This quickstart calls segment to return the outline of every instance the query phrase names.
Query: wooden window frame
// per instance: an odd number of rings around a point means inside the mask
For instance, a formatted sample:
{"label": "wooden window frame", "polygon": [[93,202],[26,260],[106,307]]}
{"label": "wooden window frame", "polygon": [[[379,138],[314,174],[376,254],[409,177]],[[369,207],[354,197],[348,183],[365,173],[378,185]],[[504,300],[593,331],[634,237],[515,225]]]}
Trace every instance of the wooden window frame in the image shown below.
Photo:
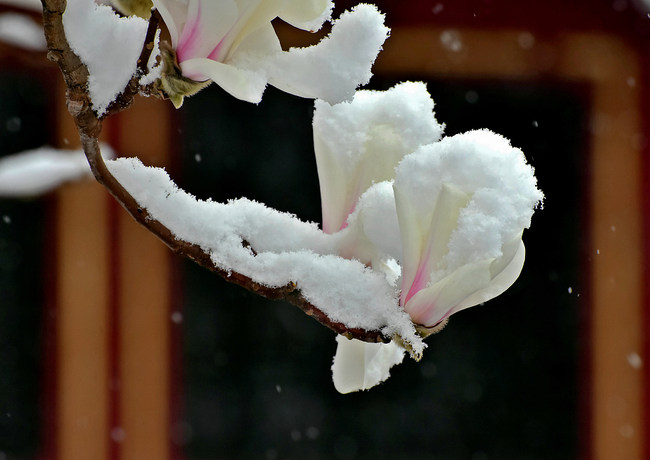
{"label": "wooden window frame", "polygon": [[[643,364],[648,350],[644,346],[648,316],[645,305],[643,223],[643,156],[645,146],[640,135],[643,131],[642,92],[642,64],[638,53],[624,41],[615,36],[603,33],[568,33],[551,37],[534,37],[528,30],[476,29],[455,28],[454,32],[463,45],[460,50],[445,46],[440,37],[450,29],[431,27],[396,27],[373,69],[377,75],[405,78],[414,75],[438,79],[540,81],[554,80],[587,83],[592,90],[590,121],[593,127],[589,141],[590,178],[587,216],[589,237],[593,257],[587,268],[590,292],[586,296],[591,330],[584,336],[590,338],[588,364],[590,372],[589,405],[581,432],[581,458],[641,460],[649,447],[643,444],[648,432],[645,402]],[[525,36],[530,45],[524,47],[519,42]]]}
{"label": "wooden window frame", "polygon": [[[407,78],[414,75],[439,79],[498,79],[536,82],[547,78],[585,83],[592,89],[592,121],[595,127],[590,138],[589,236],[594,256],[588,266],[589,292],[586,296],[590,315],[589,407],[581,458],[641,460],[644,456],[648,434],[644,367],[635,366],[634,355],[646,362],[647,311],[645,307],[643,224],[643,144],[639,136],[646,124],[641,104],[643,76],[640,55],[623,40],[605,33],[568,33],[551,37],[536,37],[533,45],[524,49],[518,41],[528,30],[454,29],[464,44],[460,52],[448,49],[439,41],[444,28],[396,27],[377,62],[374,72],[384,76]],[[172,322],[171,252],[124,214],[98,184],[88,183],[67,186],[58,193],[56,291],[57,404],[56,457],[68,460],[170,458],[172,450],[170,442],[172,386]],[[169,164],[171,116],[168,104],[140,98],[133,108],[106,122],[105,133],[119,153],[140,156],[147,164]],[[61,142],[78,137],[60,100]],[[603,115],[609,123],[597,125]]]}

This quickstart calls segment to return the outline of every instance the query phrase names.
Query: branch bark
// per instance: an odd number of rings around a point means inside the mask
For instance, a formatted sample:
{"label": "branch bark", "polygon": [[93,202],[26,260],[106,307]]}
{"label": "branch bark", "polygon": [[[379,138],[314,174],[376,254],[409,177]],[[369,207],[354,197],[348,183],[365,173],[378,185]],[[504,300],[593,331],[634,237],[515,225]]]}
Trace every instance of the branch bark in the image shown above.
{"label": "branch bark", "polygon": [[[98,118],[92,109],[90,98],[86,89],[89,75],[86,67],[71,49],[66,39],[62,19],[66,6],[66,0],[42,0],[44,28],[48,46],[48,58],[60,67],[66,86],[66,100],[68,110],[73,118],[79,133],[83,149],[95,177],[129,213],[133,218],[161,240],[176,253],[186,257],[220,275],[225,279],[269,299],[285,300],[300,308],[305,313],[339,334],[367,342],[388,342],[392,337],[385,337],[380,331],[349,328],[344,324],[332,321],[320,310],[303,297],[298,286],[292,284],[279,288],[271,288],[255,282],[247,276],[233,272],[227,272],[215,266],[212,262],[210,256],[197,245],[186,241],[178,240],[166,226],[152,217],[146,209],[140,206],[136,201],[110,172],[103,161],[98,140],[102,127],[102,119]],[[134,77],[125,90],[109,108],[106,117],[129,107],[139,89],[138,80]],[[145,68],[151,52],[151,45],[157,26],[156,15],[153,15],[138,66]]]}

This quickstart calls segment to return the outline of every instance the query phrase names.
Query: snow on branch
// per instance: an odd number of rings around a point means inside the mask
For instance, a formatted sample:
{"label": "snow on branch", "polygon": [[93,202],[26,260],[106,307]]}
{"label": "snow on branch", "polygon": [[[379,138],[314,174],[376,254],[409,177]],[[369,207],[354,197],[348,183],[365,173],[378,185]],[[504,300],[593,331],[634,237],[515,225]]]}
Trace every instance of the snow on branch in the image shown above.
{"label": "snow on branch", "polygon": [[[343,393],[371,387],[388,378],[390,368],[402,361],[405,350],[419,360],[425,347],[423,338],[442,329],[452,314],[498,296],[518,279],[525,257],[522,235],[543,197],[523,153],[501,136],[484,129],[442,138],[444,126],[435,119],[434,104],[423,83],[404,82],[386,91],[353,91],[371,77],[369,69],[389,32],[375,6],[361,4],[337,20],[329,37],[311,48],[282,51],[270,21],[277,17],[306,30],[319,27],[331,15],[331,0],[269,1],[244,11],[237,0],[143,0],[132,2],[146,19],[121,16],[91,0],[65,0],[43,0],[45,29],[50,58],[59,64],[66,83],[68,108],[78,128],[85,154],[94,174],[132,216],[174,250],[235,283],[269,298],[287,300],[350,341],[340,337],[332,370],[335,387]],[[323,228],[246,199],[220,203],[199,200],[178,188],[163,169],[145,167],[138,159],[120,159],[103,162],[98,141],[102,118],[128,107],[139,91],[168,98],[176,105],[213,81],[237,98],[258,103],[267,83],[299,96],[317,98],[312,129],[323,205]],[[159,19],[165,23],[173,43],[159,42]],[[86,40],[96,30],[96,40]]]}
{"label": "snow on branch", "polygon": [[150,215],[169,229],[177,240],[190,241],[208,255],[216,268],[225,273],[235,272],[251,279],[268,289],[285,289],[289,286],[299,291],[304,300],[315,306],[334,323],[344,324],[346,328],[381,332],[384,337],[399,337],[412,348],[416,355],[422,354],[423,346],[407,313],[399,308],[395,290],[382,273],[371,269],[358,261],[336,256],[339,240],[337,236],[324,234],[316,225],[300,221],[296,216],[274,210],[259,203],[244,199],[231,201],[226,204],[199,200],[177,188],[164,170],[145,166],[135,158],[107,161],[108,170]]}
{"label": "snow on branch", "polygon": [[[110,163],[113,170],[108,168],[101,157],[98,137],[101,130],[101,118],[93,103],[89,83],[89,71],[83,60],[77,56],[67,41],[63,18],[67,2],[60,0],[44,0],[44,23],[49,51],[48,57],[59,65],[68,88],[67,95],[68,108],[76,123],[87,159],[97,180],[104,185],[135,219],[166,243],[173,250],[220,274],[231,281],[269,298],[288,300],[328,327],[348,337],[373,342],[392,340],[393,334],[398,335],[416,358],[421,355],[423,345],[408,318],[393,301],[391,309],[376,314],[371,323],[358,321],[347,324],[342,321],[351,321],[351,314],[335,302],[339,301],[341,295],[328,299],[326,289],[309,288],[309,283],[318,284],[314,277],[287,278],[284,285],[278,280],[274,283],[262,283],[223,264],[210,246],[203,247],[190,239],[193,235],[181,235],[188,240],[180,238],[164,222],[158,221],[159,213],[152,214],[148,207],[155,204],[144,200],[141,195],[136,199],[120,181],[128,182],[129,175],[120,174],[119,163]],[[317,262],[314,266],[337,260],[334,264],[349,267],[348,271],[356,273],[376,288],[382,284],[381,277],[356,262],[313,253]],[[108,104],[103,116],[129,106],[135,93],[125,90],[113,102]],[[148,62],[153,43],[152,22],[150,24],[138,63]],[[394,298],[395,293],[385,286],[379,290],[386,293],[385,298]],[[245,251],[252,255],[257,249],[251,246]],[[354,298],[346,300],[344,306],[349,306],[354,303]],[[401,324],[395,323],[393,317],[403,318]],[[304,248],[302,255],[310,254],[310,249]],[[285,256],[301,258],[299,249],[296,255]],[[137,80],[137,75],[132,75],[131,83]],[[233,245],[226,245],[223,250],[232,249]],[[365,303],[368,297],[356,298]],[[218,240],[211,243],[220,248]],[[112,43],[106,42],[105,46],[116,46]],[[113,175],[112,171],[119,175],[119,180]],[[386,321],[378,320],[383,314]],[[302,282],[305,286],[297,285],[297,281]],[[266,259],[263,253],[259,261]],[[73,0],[73,4],[84,0]],[[239,235],[229,235],[235,239]],[[322,301],[325,305],[315,304]],[[331,302],[330,309],[326,302]]]}

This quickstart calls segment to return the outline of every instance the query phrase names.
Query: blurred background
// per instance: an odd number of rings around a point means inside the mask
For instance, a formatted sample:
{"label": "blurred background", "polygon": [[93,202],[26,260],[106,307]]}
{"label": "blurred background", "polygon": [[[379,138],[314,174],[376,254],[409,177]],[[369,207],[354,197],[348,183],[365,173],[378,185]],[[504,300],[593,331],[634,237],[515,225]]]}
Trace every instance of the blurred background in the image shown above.
{"label": "blurred background", "polygon": [[[630,0],[529,1],[489,0],[376,2],[392,30],[368,88],[382,90],[407,79],[426,82],[447,135],[484,127],[503,135],[524,151],[547,198],[524,236],[528,256],[520,279],[503,296],[454,316],[445,330],[427,340],[428,348],[420,364],[407,359],[384,384],[368,392],[340,396],[333,388],[330,368],[335,350],[334,334],[290,305],[260,298],[177,256],[135,224],[100,186],[91,181],[67,184],[44,196],[0,199],[0,459],[192,459],[469,459],[650,459],[647,370],[649,313],[648,264],[648,115],[650,6]],[[312,102],[269,88],[258,106],[235,100],[213,84],[175,111],[169,102],[144,99],[104,124],[104,139],[123,156],[138,155],[147,164],[164,165],[179,185],[199,198],[220,201],[245,196],[311,221],[321,221],[319,191],[311,134]],[[0,158],[46,144],[73,149],[79,142],[66,110],[59,71],[47,62],[43,50],[25,48],[5,39],[0,45]],[[286,46],[312,43],[319,38],[277,23],[278,33]],[[1,15],[20,13],[38,22],[33,1],[0,5]],[[354,3],[338,1],[334,17]]]}

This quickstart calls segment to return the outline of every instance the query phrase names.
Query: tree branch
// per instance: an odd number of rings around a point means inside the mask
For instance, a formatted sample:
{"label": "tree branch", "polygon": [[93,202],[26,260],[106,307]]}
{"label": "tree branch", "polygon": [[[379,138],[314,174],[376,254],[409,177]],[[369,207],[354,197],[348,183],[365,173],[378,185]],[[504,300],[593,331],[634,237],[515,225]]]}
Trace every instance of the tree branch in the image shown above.
{"label": "tree branch", "polygon": [[[247,276],[233,272],[227,272],[215,266],[208,254],[195,244],[175,238],[170,229],[152,217],[146,209],[138,205],[135,199],[108,170],[102,158],[98,140],[102,127],[102,120],[94,113],[89,95],[87,91],[88,69],[71,49],[66,39],[62,21],[62,16],[66,6],[66,0],[42,0],[45,35],[48,43],[48,58],[59,65],[67,88],[66,99],[68,110],[73,118],[79,133],[83,149],[95,177],[115,198],[135,220],[159,238],[176,253],[186,257],[220,275],[228,281],[239,285],[266,298],[286,300],[338,334],[368,342],[388,342],[392,337],[386,337],[378,330],[369,331],[357,328],[349,328],[344,324],[332,321],[327,315],[306,300],[302,295],[298,286],[292,284],[279,288],[271,288],[255,282]],[[109,108],[108,115],[116,113],[130,106],[139,89],[138,78],[134,77],[125,90]],[[138,65],[140,69],[145,69],[152,50],[152,44],[157,27],[157,19],[151,19],[145,43]]]}

